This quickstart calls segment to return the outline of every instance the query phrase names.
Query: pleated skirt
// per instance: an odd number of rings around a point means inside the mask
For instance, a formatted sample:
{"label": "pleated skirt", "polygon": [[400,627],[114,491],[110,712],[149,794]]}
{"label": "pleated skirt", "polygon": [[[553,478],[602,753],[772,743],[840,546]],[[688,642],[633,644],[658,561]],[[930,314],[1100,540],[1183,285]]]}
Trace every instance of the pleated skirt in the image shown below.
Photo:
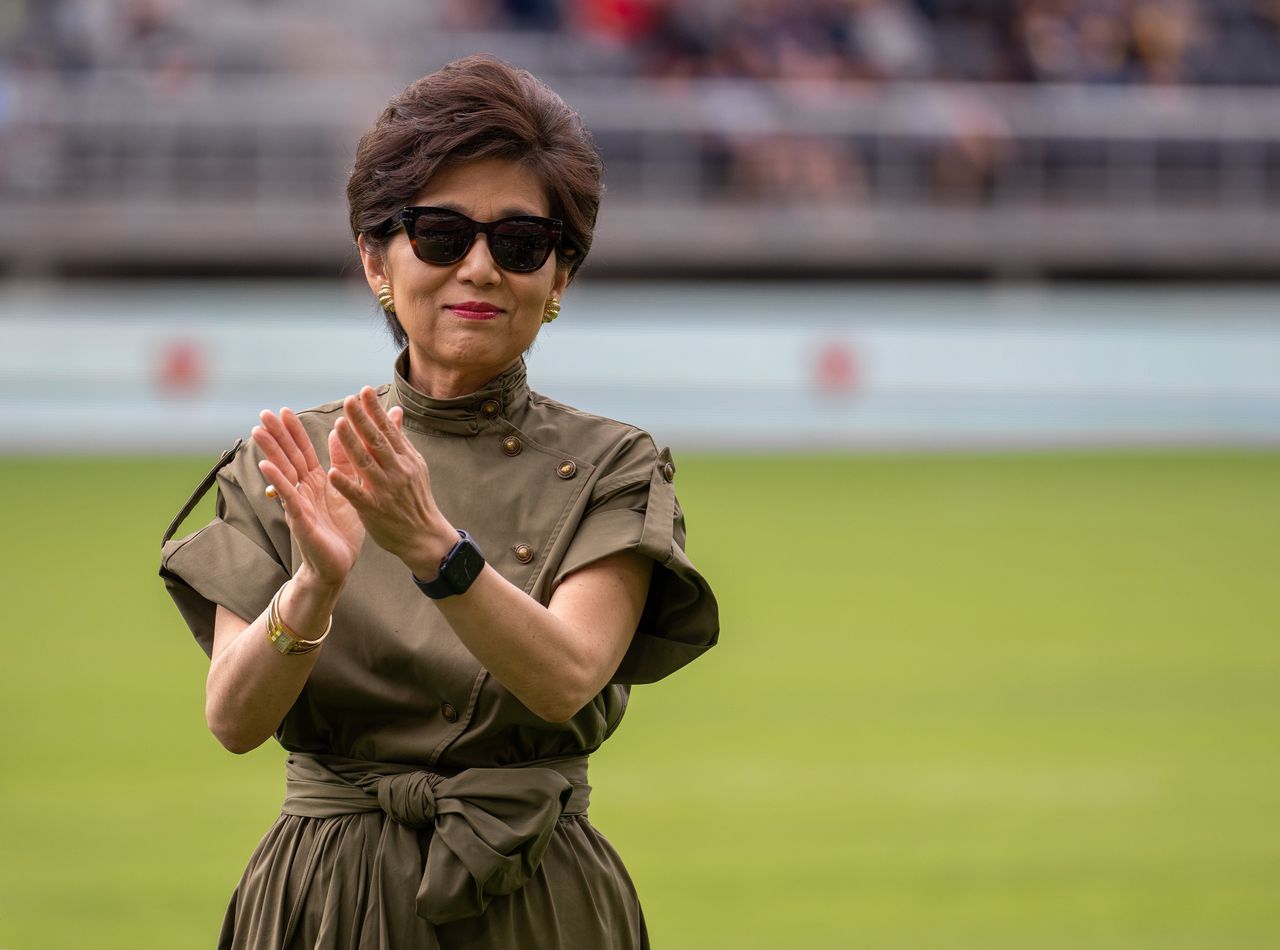
{"label": "pleated skirt", "polygon": [[516,892],[494,899],[480,916],[434,926],[414,912],[432,833],[420,833],[420,859],[415,866],[391,867],[383,859],[382,838],[390,820],[380,811],[326,818],[281,815],[262,839],[232,897],[218,941],[219,950],[465,950],[647,950],[649,943],[637,893],[617,852],[583,815],[561,817],[535,874]]}

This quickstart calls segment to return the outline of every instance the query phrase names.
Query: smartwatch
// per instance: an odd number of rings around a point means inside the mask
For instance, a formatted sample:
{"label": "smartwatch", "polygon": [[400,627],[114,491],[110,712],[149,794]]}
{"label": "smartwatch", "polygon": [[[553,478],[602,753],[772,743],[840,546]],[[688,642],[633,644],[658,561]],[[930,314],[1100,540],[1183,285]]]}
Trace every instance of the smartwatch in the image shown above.
{"label": "smartwatch", "polygon": [[459,540],[441,561],[438,576],[430,581],[423,581],[411,574],[415,583],[424,594],[433,599],[438,600],[466,592],[484,568],[486,562],[482,553],[472,538],[465,531],[458,529]]}

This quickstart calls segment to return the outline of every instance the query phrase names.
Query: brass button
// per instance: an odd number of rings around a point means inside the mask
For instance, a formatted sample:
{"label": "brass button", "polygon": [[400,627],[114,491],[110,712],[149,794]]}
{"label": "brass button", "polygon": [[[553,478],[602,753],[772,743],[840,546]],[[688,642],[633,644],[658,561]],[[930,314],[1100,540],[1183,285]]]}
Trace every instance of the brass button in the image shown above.
{"label": "brass button", "polygon": [[574,477],[576,473],[576,463],[571,460],[564,460],[557,466],[557,474],[563,479],[570,479]]}
{"label": "brass button", "polygon": [[456,722],[458,718],[458,714],[454,706],[447,702],[442,704],[441,709],[441,713],[444,719],[450,723]]}
{"label": "brass button", "polygon": [[514,546],[513,551],[516,558],[523,563],[528,563],[534,558],[534,552],[531,546],[526,543],[520,543]]}
{"label": "brass button", "polygon": [[522,445],[519,439],[513,436],[508,436],[502,440],[502,448],[505,454],[513,457],[520,454],[522,450]]}
{"label": "brass button", "polygon": [[480,407],[480,411],[485,418],[491,419],[497,416],[500,411],[501,407],[498,401],[493,399],[488,399],[483,402]]}
{"label": "brass button", "polygon": [[673,481],[675,473],[675,467],[672,462],[668,462],[663,465],[662,472],[664,479],[669,482]]}

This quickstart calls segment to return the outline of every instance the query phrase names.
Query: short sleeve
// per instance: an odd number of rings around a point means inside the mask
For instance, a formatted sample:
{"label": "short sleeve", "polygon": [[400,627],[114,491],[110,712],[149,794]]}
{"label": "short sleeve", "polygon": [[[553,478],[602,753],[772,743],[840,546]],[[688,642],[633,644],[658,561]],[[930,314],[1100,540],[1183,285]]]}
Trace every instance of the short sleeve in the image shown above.
{"label": "short sleeve", "polygon": [[[168,529],[163,542],[160,573],[172,598],[202,649],[211,656],[216,605],[221,605],[247,620],[257,617],[266,607],[275,593],[288,579],[289,537],[278,503],[264,497],[264,481],[256,466],[257,448],[236,443],[204,478]],[[170,535],[216,481],[217,487],[216,514],[210,523],[183,538],[171,539]]]}
{"label": "short sleeve", "polygon": [[719,631],[718,608],[710,586],[685,554],[685,522],[674,491],[675,466],[668,449],[659,452],[651,439],[645,436],[636,440],[595,484],[588,510],[576,531],[555,578],[556,586],[573,571],[609,555],[633,550],[655,561],[646,605],[632,642],[611,682],[625,684],[653,683],[692,661],[716,644]]}

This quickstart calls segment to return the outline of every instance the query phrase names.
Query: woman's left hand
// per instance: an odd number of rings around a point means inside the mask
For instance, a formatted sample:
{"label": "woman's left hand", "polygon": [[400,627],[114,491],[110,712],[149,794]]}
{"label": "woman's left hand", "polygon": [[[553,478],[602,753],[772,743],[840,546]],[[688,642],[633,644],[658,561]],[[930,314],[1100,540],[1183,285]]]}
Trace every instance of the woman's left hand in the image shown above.
{"label": "woman's left hand", "polygon": [[399,406],[385,412],[373,388],[367,386],[357,395],[344,399],[344,415],[338,418],[329,436],[332,459],[341,460],[328,471],[329,482],[354,506],[368,533],[381,547],[401,558],[423,581],[435,578],[440,561],[458,540],[458,534],[434,503],[427,462],[403,433],[403,411]]}

